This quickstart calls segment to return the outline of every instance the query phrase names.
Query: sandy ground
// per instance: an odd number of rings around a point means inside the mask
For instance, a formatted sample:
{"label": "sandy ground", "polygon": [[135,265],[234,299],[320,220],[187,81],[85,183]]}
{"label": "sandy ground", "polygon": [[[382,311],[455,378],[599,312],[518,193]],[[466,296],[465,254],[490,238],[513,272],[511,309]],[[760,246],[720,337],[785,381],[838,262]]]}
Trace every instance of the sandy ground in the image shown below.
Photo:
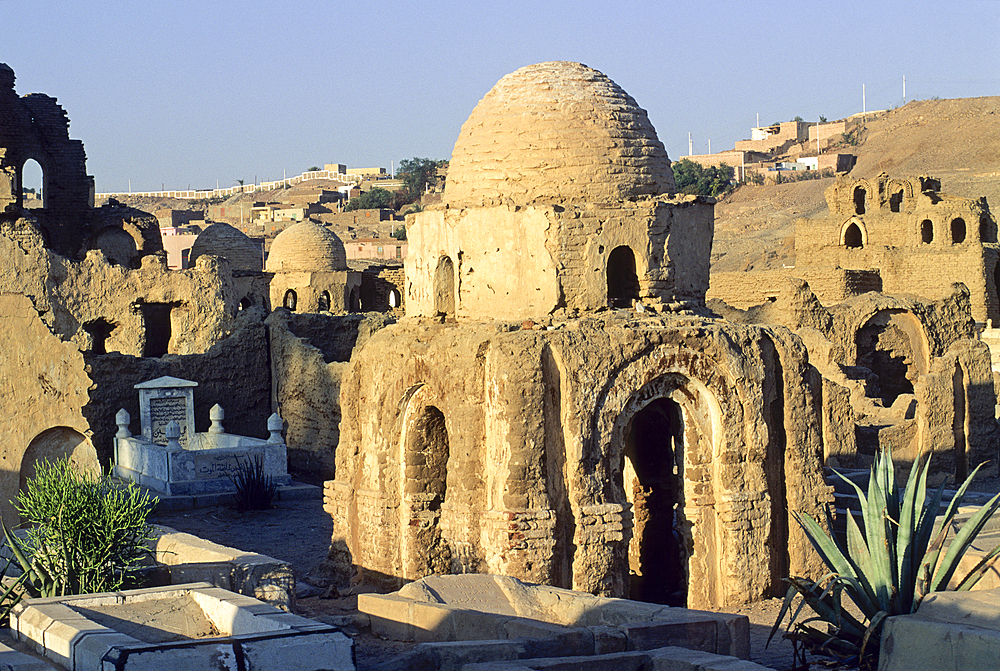
{"label": "sandy ground", "polygon": [[[226,546],[263,554],[290,562],[299,582],[319,581],[313,574],[325,556],[332,533],[332,520],[323,510],[321,500],[279,501],[273,510],[240,513],[230,506],[156,514],[151,520]],[[780,599],[772,600],[728,611],[747,615],[751,624],[751,660],[780,671],[793,671],[793,645],[778,634],[765,650],[765,642],[780,608]],[[296,600],[296,611],[301,615],[334,624],[350,622],[356,613],[357,594],[335,595],[333,599],[313,596]],[[412,644],[381,640],[349,625],[344,630],[355,638],[359,671],[370,669],[408,650]],[[821,660],[812,659],[812,670],[838,668],[819,664]]]}

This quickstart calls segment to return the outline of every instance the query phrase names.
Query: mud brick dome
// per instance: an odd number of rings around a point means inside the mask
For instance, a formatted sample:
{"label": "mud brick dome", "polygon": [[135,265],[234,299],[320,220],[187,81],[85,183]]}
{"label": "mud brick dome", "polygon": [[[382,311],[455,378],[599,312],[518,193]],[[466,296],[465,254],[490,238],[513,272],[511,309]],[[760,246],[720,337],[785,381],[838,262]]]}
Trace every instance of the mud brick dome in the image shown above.
{"label": "mud brick dome", "polygon": [[276,237],[272,244],[266,264],[266,272],[321,272],[347,270],[346,250],[338,236],[325,227],[309,222],[302,222],[288,228]]}
{"label": "mud brick dome", "polygon": [[199,256],[208,255],[226,258],[234,269],[243,270],[260,271],[263,265],[260,247],[252,241],[243,233],[229,224],[219,222],[209,226],[196,238],[191,250],[191,262],[193,263]]}
{"label": "mud brick dome", "polygon": [[522,205],[541,203],[584,203],[626,201],[674,192],[674,180],[668,157],[645,112],[636,101],[605,75],[580,63],[558,61],[526,66],[502,78],[482,99],[463,126],[452,155],[444,200],[452,207],[471,207],[507,204]]}

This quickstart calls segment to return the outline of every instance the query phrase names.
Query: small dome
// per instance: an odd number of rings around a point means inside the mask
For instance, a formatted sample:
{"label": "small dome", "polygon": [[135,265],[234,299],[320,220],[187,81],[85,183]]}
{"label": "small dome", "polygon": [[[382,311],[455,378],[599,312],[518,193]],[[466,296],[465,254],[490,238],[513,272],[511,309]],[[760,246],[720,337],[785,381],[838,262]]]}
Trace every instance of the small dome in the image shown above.
{"label": "small dome", "polygon": [[208,226],[196,239],[191,248],[190,259],[191,266],[200,255],[211,255],[227,259],[233,269],[256,271],[260,271],[262,267],[262,252],[259,244],[255,243],[242,232],[228,224],[219,222]]}
{"label": "small dome", "polygon": [[503,204],[526,205],[536,203],[606,203],[674,192],[675,186],[669,159],[644,110],[609,77],[583,64],[559,61],[524,67],[502,78],[478,104],[462,128],[450,161],[444,199],[452,208]]}
{"label": "small dome", "polygon": [[309,221],[305,221],[293,225],[281,232],[272,243],[265,268],[269,272],[321,272],[347,269],[346,250],[340,238],[327,228]]}

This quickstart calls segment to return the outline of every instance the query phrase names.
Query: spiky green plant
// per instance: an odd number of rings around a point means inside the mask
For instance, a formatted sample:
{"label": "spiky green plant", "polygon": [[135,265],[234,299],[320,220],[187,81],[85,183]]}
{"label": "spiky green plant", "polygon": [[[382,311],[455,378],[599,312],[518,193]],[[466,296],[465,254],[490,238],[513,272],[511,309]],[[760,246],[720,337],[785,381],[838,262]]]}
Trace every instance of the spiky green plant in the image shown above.
{"label": "spiky green plant", "polygon": [[16,537],[2,525],[4,538],[23,573],[17,587],[31,597],[105,592],[133,586],[141,572],[141,563],[150,556],[151,527],[146,520],[156,500],[133,483],[122,485],[105,476],[90,475],[76,471],[66,458],[53,461],[44,460],[36,464],[36,475],[28,481],[13,505],[26,521],[23,539]]}
{"label": "spiky green plant", "polygon": [[[903,492],[897,486],[891,455],[886,450],[872,465],[867,494],[849,480],[840,476],[857,491],[865,530],[861,531],[852,513],[847,514],[846,544],[828,531],[809,515],[792,513],[831,573],[817,581],[799,577],[788,578],[790,586],[768,641],[775,634],[797,594],[804,598],[790,618],[786,637],[814,651],[843,659],[856,657],[866,666],[877,660],[882,627],[885,617],[915,612],[926,594],[947,589],[971,544],[1000,505],[1000,493],[973,514],[944,549],[950,529],[967,490],[980,467],[972,472],[949,503],[938,531],[934,533],[945,485],[928,498],[927,485],[929,458],[913,466]],[[985,555],[957,584],[956,590],[967,590],[975,585],[1000,553],[1000,545]],[[861,620],[841,608],[841,594],[846,593],[864,616]],[[802,608],[808,603],[816,616],[797,622]],[[827,529],[834,527],[828,509],[826,513]],[[815,627],[815,623],[827,623],[827,632]]]}
{"label": "spiky green plant", "polygon": [[277,491],[277,485],[273,482],[273,478],[266,473],[263,460],[260,455],[254,455],[252,458],[248,457],[245,461],[237,457],[237,466],[234,473],[229,476],[236,489],[236,501],[238,510],[266,510],[272,508],[272,501]]}

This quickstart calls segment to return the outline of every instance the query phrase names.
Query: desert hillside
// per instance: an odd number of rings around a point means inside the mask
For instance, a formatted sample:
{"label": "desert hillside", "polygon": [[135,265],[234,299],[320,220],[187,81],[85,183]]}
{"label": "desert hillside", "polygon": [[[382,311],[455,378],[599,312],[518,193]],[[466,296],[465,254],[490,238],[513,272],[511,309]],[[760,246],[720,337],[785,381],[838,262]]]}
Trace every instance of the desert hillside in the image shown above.
{"label": "desert hillside", "polygon": [[[902,107],[876,115],[865,124],[859,145],[841,150],[857,154],[857,163],[851,175],[873,176],[882,171],[898,177],[926,174],[940,178],[943,193],[974,198],[986,196],[996,216],[1000,213],[1000,96],[962,99],[914,101]],[[743,186],[720,202],[716,209],[716,233],[713,254],[713,271],[760,270],[794,264],[794,223],[800,217],[815,218],[827,215],[823,193],[833,178],[765,186]]]}

